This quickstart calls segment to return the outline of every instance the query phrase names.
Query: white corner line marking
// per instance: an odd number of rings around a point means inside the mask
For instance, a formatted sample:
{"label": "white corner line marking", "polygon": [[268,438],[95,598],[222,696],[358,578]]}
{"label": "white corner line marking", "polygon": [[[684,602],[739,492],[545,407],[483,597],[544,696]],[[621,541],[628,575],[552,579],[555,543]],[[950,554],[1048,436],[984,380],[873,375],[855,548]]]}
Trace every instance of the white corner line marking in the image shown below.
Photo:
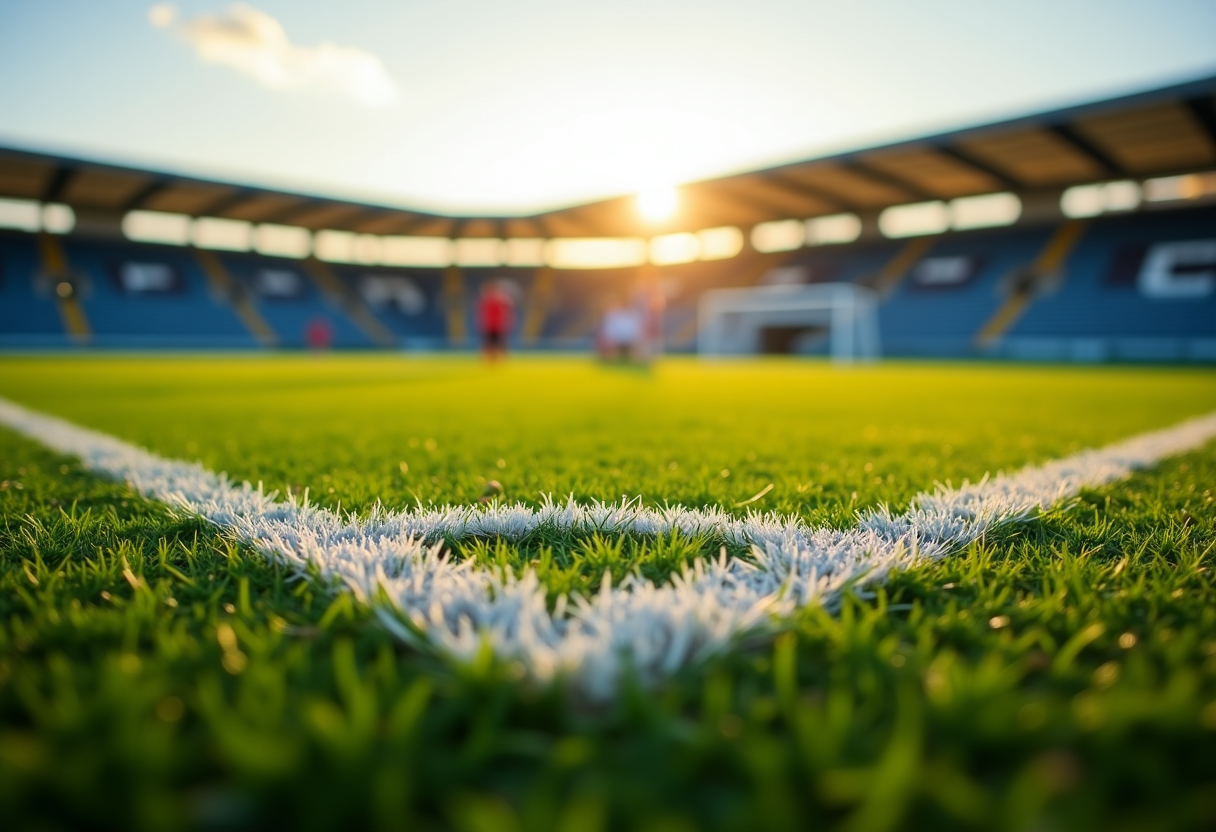
{"label": "white corner line marking", "polygon": [[[405,640],[423,637],[441,652],[459,660],[472,659],[486,643],[500,659],[520,662],[528,675],[542,681],[561,675],[591,698],[611,699],[626,672],[647,685],[726,648],[740,635],[811,604],[834,606],[848,587],[882,583],[891,570],[941,558],[967,545],[995,526],[1029,517],[1082,490],[1117,481],[1166,457],[1200,447],[1216,435],[1216,413],[1116,443],[957,488],[919,494],[905,513],[894,515],[882,508],[863,512],[854,530],[813,529],[792,516],[752,513],[739,519],[717,508],[648,508],[635,501],[611,504],[548,500],[539,508],[516,505],[422,507],[404,511],[374,510],[368,518],[354,519],[295,501],[281,502],[246,483],[236,485],[195,463],[163,458],[111,436],[31,411],[0,397],[0,422],[56,451],[77,456],[88,470],[129,483],[138,493],[205,520],[295,571],[337,583],[374,608],[386,627]],[[561,596],[550,612],[544,588],[531,568],[518,575],[476,569],[469,561],[454,561],[442,549],[442,539],[495,535],[516,541],[542,528],[567,533],[600,531],[654,535],[677,531],[752,549],[749,562],[724,556],[692,565],[659,586],[636,575],[613,587],[606,578],[593,598]]]}

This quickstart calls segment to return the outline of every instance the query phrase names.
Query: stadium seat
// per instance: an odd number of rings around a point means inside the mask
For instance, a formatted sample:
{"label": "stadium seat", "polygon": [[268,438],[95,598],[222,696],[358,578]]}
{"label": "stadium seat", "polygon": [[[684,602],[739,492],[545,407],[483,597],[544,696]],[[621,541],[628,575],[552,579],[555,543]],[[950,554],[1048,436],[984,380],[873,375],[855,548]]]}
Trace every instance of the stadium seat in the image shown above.
{"label": "stadium seat", "polygon": [[35,281],[40,269],[35,235],[18,232],[0,232],[0,344],[27,346],[56,346],[69,343],[49,286],[38,286]]}
{"label": "stadium seat", "polygon": [[[1190,358],[1216,357],[1216,337],[1216,289],[1199,294],[1172,297],[1152,296],[1140,282],[1145,259],[1155,245],[1198,240],[1216,241],[1216,208],[1104,217],[1095,220],[1077,246],[1066,267],[1067,278],[1056,292],[1040,300],[1010,329],[1009,336],[1024,357],[1036,357],[1036,351],[1047,357],[1064,358],[1172,360]],[[1067,349],[1080,350],[1082,355],[1066,355]],[[1209,262],[1206,270],[1209,275],[1216,266]],[[1203,264],[1195,263],[1194,267],[1203,272]]]}

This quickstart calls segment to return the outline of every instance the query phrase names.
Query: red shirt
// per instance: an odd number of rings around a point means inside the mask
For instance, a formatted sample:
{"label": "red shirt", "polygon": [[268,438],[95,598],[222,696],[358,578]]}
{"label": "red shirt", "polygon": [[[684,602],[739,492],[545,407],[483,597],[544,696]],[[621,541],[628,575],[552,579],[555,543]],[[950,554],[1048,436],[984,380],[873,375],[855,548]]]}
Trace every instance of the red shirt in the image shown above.
{"label": "red shirt", "polygon": [[510,297],[500,291],[492,290],[485,293],[480,300],[479,309],[480,324],[483,331],[505,332],[511,328],[513,314],[513,305]]}

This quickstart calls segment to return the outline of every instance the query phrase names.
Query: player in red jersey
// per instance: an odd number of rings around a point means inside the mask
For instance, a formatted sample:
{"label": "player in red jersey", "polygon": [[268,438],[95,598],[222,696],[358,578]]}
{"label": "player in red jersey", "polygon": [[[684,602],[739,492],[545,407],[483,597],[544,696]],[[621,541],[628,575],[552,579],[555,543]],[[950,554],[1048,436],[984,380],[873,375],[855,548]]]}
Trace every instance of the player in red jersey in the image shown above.
{"label": "player in red jersey", "polygon": [[514,303],[510,295],[500,281],[493,281],[483,285],[478,304],[478,319],[482,342],[483,356],[490,361],[495,361],[505,356],[508,338],[514,323]]}
{"label": "player in red jersey", "polygon": [[305,342],[310,349],[315,352],[325,352],[331,347],[333,338],[333,329],[328,319],[322,316],[315,316],[307,322],[305,329]]}

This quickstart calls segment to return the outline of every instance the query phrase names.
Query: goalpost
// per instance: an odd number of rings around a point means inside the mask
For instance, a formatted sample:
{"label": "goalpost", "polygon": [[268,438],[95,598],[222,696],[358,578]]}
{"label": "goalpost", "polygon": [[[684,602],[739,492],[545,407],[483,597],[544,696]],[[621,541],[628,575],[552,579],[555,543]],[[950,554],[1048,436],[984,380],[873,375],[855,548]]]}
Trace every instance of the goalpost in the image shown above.
{"label": "goalpost", "polygon": [[876,310],[877,296],[871,289],[850,283],[826,283],[712,290],[705,293],[699,302],[697,349],[701,356],[754,354],[760,352],[766,331],[804,329],[809,332],[826,330],[829,352],[834,362],[872,361],[880,355],[880,343]]}

